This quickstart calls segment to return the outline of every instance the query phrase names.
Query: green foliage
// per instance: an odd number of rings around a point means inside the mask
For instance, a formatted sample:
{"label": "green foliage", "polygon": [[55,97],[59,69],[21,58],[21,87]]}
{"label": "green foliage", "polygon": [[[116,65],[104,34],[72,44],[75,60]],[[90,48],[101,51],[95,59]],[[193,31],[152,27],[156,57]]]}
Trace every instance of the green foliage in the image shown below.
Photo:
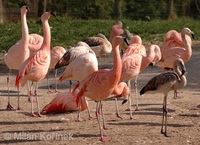
{"label": "green foliage", "polygon": [[[68,48],[78,42],[88,37],[97,35],[98,33],[102,33],[108,38],[111,31],[111,26],[119,20],[89,20],[75,19],[60,17],[51,17],[49,21],[50,27],[51,27],[52,41],[51,40],[52,47],[58,45]],[[122,19],[124,29],[127,29],[134,34],[140,35],[144,41],[148,41],[155,42],[159,41],[162,42],[164,34],[169,30],[174,29],[180,32],[184,27],[189,27],[195,34],[196,40],[200,39],[200,21],[198,20],[184,19],[180,19],[172,21],[162,20],[158,20],[144,21],[138,20]],[[16,23],[11,23],[0,25],[0,50],[7,50],[21,38],[21,22]],[[42,25],[40,19],[35,20],[28,20],[29,33],[37,33],[43,36]]]}

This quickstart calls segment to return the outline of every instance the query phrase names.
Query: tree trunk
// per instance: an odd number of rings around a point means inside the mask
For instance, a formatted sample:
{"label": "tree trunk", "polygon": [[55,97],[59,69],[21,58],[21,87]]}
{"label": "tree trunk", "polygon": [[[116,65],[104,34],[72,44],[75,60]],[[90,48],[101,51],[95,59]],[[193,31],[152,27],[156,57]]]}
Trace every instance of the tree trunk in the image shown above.
{"label": "tree trunk", "polygon": [[173,0],[169,0],[169,12],[168,19],[171,20],[175,19],[176,17],[174,13],[174,1]]}
{"label": "tree trunk", "polygon": [[0,24],[3,24],[3,7],[2,0],[0,0]]}
{"label": "tree trunk", "polygon": [[121,4],[122,0],[115,0],[114,11],[114,16],[117,18],[121,18],[122,14],[121,8]]}

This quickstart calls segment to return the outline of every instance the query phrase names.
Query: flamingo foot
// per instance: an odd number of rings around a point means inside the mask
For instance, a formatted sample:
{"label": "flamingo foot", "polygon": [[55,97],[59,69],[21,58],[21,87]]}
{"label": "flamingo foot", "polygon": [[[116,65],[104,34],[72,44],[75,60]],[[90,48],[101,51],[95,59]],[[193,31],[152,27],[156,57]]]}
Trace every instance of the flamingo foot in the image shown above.
{"label": "flamingo foot", "polygon": [[91,116],[90,115],[88,119],[90,120],[94,120],[98,118],[96,118]]}
{"label": "flamingo foot", "polygon": [[32,118],[33,117],[37,117],[38,116],[34,113],[31,113]]}
{"label": "flamingo foot", "polygon": [[52,91],[48,89],[47,93],[54,93]]}
{"label": "flamingo foot", "polygon": [[18,112],[20,112],[24,110],[20,107],[19,107],[15,110]]}
{"label": "flamingo foot", "polygon": [[106,136],[101,136],[100,141],[104,142],[108,142],[109,140],[110,139]]}
{"label": "flamingo foot", "polygon": [[77,118],[76,122],[83,122],[84,120],[80,117],[78,118]]}
{"label": "flamingo foot", "polygon": [[14,108],[10,105],[12,104],[8,103],[6,109],[9,110],[13,110]]}
{"label": "flamingo foot", "polygon": [[109,130],[111,128],[106,127],[108,126],[103,125],[103,129],[105,130]]}
{"label": "flamingo foot", "polygon": [[180,99],[184,97],[177,96],[172,99]]}
{"label": "flamingo foot", "polygon": [[36,100],[32,100],[32,97],[29,96],[28,98],[28,102],[32,103],[30,102],[33,102],[31,101],[36,102]]}
{"label": "flamingo foot", "polygon": [[56,93],[60,93],[60,91],[56,89],[55,92]]}
{"label": "flamingo foot", "polygon": [[137,106],[135,110],[136,111],[141,111],[141,108],[140,110]]}
{"label": "flamingo foot", "polygon": [[118,114],[120,113],[116,113],[117,118],[124,119]]}
{"label": "flamingo foot", "polygon": [[44,116],[39,113],[36,115],[41,118],[44,118]]}
{"label": "flamingo foot", "polygon": [[124,110],[126,111],[130,111],[129,107],[128,109]]}

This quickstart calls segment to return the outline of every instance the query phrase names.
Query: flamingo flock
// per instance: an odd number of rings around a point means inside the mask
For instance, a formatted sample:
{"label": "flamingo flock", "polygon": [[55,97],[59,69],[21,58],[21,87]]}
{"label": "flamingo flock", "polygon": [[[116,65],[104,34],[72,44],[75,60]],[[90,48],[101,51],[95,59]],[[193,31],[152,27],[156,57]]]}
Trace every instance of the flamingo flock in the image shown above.
{"label": "flamingo flock", "polygon": [[[152,62],[155,67],[160,67],[163,72],[149,80],[145,86],[143,86],[139,93],[140,95],[160,93],[164,93],[162,122],[161,133],[168,137],[167,128],[167,99],[169,91],[174,91],[177,97],[177,90],[181,89],[188,83],[185,75],[186,69],[185,65],[192,56],[192,40],[190,36],[194,37],[194,33],[188,28],[183,28],[180,34],[174,30],[170,30],[164,37],[164,41],[162,46],[152,44],[146,48],[140,36],[133,34],[127,30],[122,28],[123,24],[119,21],[111,27],[110,35],[108,40],[105,35],[100,33],[95,36],[89,37],[79,41],[76,45],[67,50],[61,46],[51,47],[51,32],[49,22],[50,16],[56,16],[53,12],[49,11],[43,13],[41,17],[43,32],[43,36],[36,34],[29,34],[26,17],[26,13],[29,12],[29,7],[25,5],[21,7],[21,13],[22,37],[17,43],[12,46],[4,56],[5,63],[9,69],[7,80],[8,94],[8,103],[6,109],[11,111],[13,108],[10,101],[10,73],[13,69],[18,70],[15,82],[18,92],[18,104],[17,111],[22,111],[19,98],[20,98],[19,88],[27,84],[31,105],[31,117],[43,117],[44,114],[55,112],[78,111],[78,121],[82,121],[80,118],[80,111],[88,110],[89,118],[92,118],[90,113],[89,106],[87,99],[90,99],[92,103],[96,103],[96,109],[95,113],[100,133],[100,141],[107,142],[110,138],[104,134],[102,128],[107,129],[103,112],[103,101],[112,97],[115,99],[116,113],[117,117],[123,119],[120,115],[117,100],[121,96],[123,100],[122,105],[128,100],[130,113],[130,119],[133,119],[132,98],[136,98],[136,107],[135,111],[139,111],[138,94],[138,77]],[[38,85],[47,75],[47,80],[48,92],[54,93],[50,89],[49,85],[48,74],[50,69],[55,69],[55,97],[40,110],[40,106],[38,94]],[[102,69],[98,69],[98,59],[102,56],[112,53],[113,61],[112,68]],[[69,90],[66,89],[62,92],[58,91],[57,82],[62,82],[65,80],[72,81],[78,81],[73,88],[71,82]],[[57,81],[57,70],[61,67],[66,68]],[[32,95],[35,96],[37,107],[37,113],[34,112],[34,103]],[[134,93],[132,93],[131,80],[134,79]],[[32,88],[35,83],[35,88],[32,94]],[[30,87],[27,82],[32,82]],[[13,59],[18,59],[18,61],[13,61]],[[122,49],[122,55],[119,54]]]}

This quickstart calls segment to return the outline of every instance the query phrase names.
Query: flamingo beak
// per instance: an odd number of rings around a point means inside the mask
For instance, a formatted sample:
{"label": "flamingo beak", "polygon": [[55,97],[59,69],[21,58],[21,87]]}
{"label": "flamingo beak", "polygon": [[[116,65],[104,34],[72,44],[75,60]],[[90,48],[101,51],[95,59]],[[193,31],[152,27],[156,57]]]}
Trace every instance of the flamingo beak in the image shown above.
{"label": "flamingo beak", "polygon": [[129,46],[129,40],[128,42],[127,38],[124,38],[124,42]]}
{"label": "flamingo beak", "polygon": [[51,11],[50,13],[51,15],[56,17],[56,14]]}
{"label": "flamingo beak", "polygon": [[26,8],[29,13],[30,11],[30,9],[27,5]]}
{"label": "flamingo beak", "polygon": [[191,34],[191,35],[194,40],[195,38],[194,33]]}
{"label": "flamingo beak", "polygon": [[124,101],[123,99],[122,105],[126,103],[128,100],[126,98]]}

